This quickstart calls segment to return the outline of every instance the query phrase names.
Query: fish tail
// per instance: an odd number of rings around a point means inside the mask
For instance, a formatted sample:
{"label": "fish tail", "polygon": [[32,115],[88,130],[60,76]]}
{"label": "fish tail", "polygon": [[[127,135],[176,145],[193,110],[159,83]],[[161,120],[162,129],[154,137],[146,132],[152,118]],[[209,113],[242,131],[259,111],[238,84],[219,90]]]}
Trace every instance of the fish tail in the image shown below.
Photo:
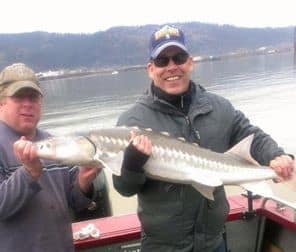
{"label": "fish tail", "polygon": [[296,209],[296,197],[295,190],[293,190],[288,186],[284,183],[274,183],[274,182],[270,180],[271,181],[263,181],[251,183],[247,183],[241,184],[242,187],[247,190],[264,197],[267,199],[271,199],[275,201],[283,204],[294,209]]}
{"label": "fish tail", "polygon": [[281,182],[286,185],[288,187],[293,191],[294,191],[295,194],[296,192],[296,169],[294,169],[292,173],[292,175],[290,179],[286,181]]}
{"label": "fish tail", "polygon": [[265,182],[267,181],[262,181],[258,182],[252,182],[240,184],[241,187],[248,191],[251,191],[252,193],[260,195],[267,198],[270,198],[273,194],[271,187]]}

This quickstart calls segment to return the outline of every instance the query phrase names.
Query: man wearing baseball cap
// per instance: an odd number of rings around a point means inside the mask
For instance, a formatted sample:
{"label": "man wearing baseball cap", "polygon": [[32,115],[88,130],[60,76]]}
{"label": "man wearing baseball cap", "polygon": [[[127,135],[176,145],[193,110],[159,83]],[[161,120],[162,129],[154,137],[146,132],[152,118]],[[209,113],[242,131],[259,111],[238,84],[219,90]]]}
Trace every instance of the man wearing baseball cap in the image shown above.
{"label": "man wearing baseball cap", "polygon": [[28,252],[54,252],[74,251],[71,223],[68,206],[78,211],[88,207],[92,201],[89,197],[93,189],[91,184],[101,167],[71,167],[48,161],[41,162],[37,156],[33,142],[50,137],[49,133],[37,128],[41,113],[43,92],[33,70],[21,62],[5,67],[0,74],[0,203],[0,243],[1,251]]}
{"label": "man wearing baseball cap", "polygon": [[[33,70],[22,63],[15,63],[3,69],[3,70],[0,74],[0,89],[1,111],[1,120],[10,127],[15,130],[18,131],[31,138],[36,134],[36,126],[40,119],[41,113],[42,92],[38,81]],[[17,101],[23,101],[21,100],[28,101],[27,106],[22,106],[22,103]],[[23,98],[29,98],[27,99],[21,99]]]}
{"label": "man wearing baseball cap", "polygon": [[[147,65],[147,72],[152,81],[150,87],[138,100],[134,106],[120,116],[117,125],[136,126],[143,128],[150,128],[157,132],[167,132],[173,137],[181,137],[192,143],[196,143],[202,147],[221,153],[225,152],[249,135],[254,134],[254,140],[250,147],[250,152],[255,160],[262,165],[268,165],[285,179],[290,178],[294,165],[293,159],[282,150],[272,138],[257,127],[252,125],[242,112],[235,109],[229,101],[222,97],[209,92],[200,85],[191,80],[190,75],[194,66],[193,58],[189,53],[184,34],[178,27],[166,25],[152,33],[149,46],[149,61]],[[171,251],[178,252],[225,252],[225,245],[222,235],[229,208],[225,194],[224,187],[220,186],[215,189],[213,201],[206,198],[190,185],[180,184],[150,179],[145,176],[143,166],[151,153],[151,141],[143,136],[133,138],[131,143],[125,152],[121,176],[113,176],[113,183],[118,192],[125,196],[138,195],[138,215],[141,222],[142,229],[141,252],[148,252],[152,251],[163,252]]]}

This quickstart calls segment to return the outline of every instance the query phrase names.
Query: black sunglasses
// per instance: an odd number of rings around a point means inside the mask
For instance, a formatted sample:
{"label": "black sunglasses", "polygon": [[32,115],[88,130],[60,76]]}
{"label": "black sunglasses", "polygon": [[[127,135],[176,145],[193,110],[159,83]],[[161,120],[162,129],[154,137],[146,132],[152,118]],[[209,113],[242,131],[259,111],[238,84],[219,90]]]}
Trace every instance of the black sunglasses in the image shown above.
{"label": "black sunglasses", "polygon": [[189,54],[185,52],[179,52],[172,56],[160,56],[152,60],[157,67],[166,67],[169,63],[170,59],[172,59],[172,60],[176,65],[180,65],[184,64],[187,60],[189,56]]}

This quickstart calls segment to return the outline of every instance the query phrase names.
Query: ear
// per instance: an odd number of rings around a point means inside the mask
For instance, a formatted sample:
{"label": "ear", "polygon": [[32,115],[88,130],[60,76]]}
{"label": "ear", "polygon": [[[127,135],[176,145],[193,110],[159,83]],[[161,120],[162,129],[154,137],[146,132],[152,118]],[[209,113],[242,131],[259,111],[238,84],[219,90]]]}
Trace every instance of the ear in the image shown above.
{"label": "ear", "polygon": [[192,70],[193,72],[194,63],[193,58],[191,55],[188,60],[189,68],[190,73]]}
{"label": "ear", "polygon": [[146,67],[147,72],[149,77],[151,78],[149,79],[153,79],[154,75],[153,77],[153,70],[154,68],[152,63],[150,62],[149,62]]}

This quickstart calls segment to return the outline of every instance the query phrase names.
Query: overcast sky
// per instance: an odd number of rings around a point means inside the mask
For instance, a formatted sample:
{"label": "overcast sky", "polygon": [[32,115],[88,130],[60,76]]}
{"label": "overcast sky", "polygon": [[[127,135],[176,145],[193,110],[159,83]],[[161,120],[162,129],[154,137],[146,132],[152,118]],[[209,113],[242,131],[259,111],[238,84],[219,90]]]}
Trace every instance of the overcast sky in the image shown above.
{"label": "overcast sky", "polygon": [[104,30],[116,26],[135,26],[149,24],[161,24],[169,22],[180,22],[195,21],[219,24],[228,24],[245,27],[279,27],[296,25],[296,18],[295,9],[293,4],[294,0],[216,0],[144,0],[37,0],[2,0],[0,6],[1,10],[0,19],[0,33],[13,33],[37,31],[42,31],[68,33],[91,33]]}

